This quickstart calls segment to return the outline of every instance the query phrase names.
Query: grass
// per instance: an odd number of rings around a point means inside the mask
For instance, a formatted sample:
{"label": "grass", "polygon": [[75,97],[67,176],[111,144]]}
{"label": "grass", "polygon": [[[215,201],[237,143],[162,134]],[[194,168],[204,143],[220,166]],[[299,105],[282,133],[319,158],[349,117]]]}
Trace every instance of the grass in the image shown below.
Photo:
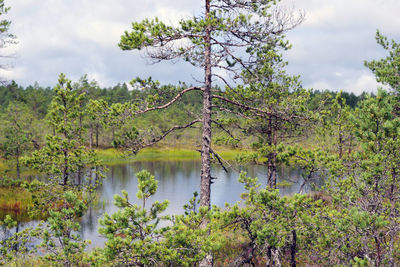
{"label": "grass", "polygon": [[51,266],[50,263],[47,263],[40,258],[39,256],[35,255],[21,255],[17,257],[19,258],[15,258],[10,261],[6,261],[4,266],[15,267],[19,267],[23,266],[28,267],[40,266],[45,267],[49,267]]}
{"label": "grass", "polygon": [[[99,159],[103,161],[107,165],[114,165],[137,161],[185,161],[200,160],[200,154],[195,148],[159,147],[145,148],[136,155],[127,155],[115,149],[100,149],[95,151]],[[16,218],[27,213],[28,208],[32,205],[32,196],[30,192],[19,186],[0,186],[0,219],[6,215],[4,214],[11,214]],[[234,160],[237,154],[242,153],[246,153],[246,151],[221,147],[214,148],[224,160]],[[25,177],[33,174],[32,170],[24,169],[20,176]],[[0,159],[0,168],[6,168],[6,165]],[[10,171],[9,174],[14,175]]]}
{"label": "grass", "polygon": [[[200,153],[194,148],[183,148],[157,147],[148,148],[141,150],[138,154],[134,155],[128,155],[118,151],[114,149],[110,149],[96,150],[97,157],[108,165],[122,164],[123,163],[138,161],[171,161],[200,160]],[[245,152],[245,151],[236,149],[218,148],[214,148],[224,160],[234,160],[237,154]]]}
{"label": "grass", "polygon": [[0,187],[0,219],[7,214],[11,214],[14,219],[18,218],[22,215],[27,214],[27,210],[32,206],[32,196],[30,192],[23,188],[18,186],[13,187]]}
{"label": "grass", "polygon": [[1,157],[0,160],[0,173],[4,172],[8,169],[4,162],[4,161]]}

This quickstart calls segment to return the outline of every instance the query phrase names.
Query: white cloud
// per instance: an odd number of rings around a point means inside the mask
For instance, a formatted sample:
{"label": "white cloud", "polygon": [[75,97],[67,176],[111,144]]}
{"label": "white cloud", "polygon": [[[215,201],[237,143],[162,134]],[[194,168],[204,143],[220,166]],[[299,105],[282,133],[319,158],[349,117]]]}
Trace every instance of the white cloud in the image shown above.
{"label": "white cloud", "polygon": [[326,81],[318,81],[313,83],[308,86],[307,87],[307,88],[317,90],[323,91],[324,90],[329,90],[331,88],[331,84],[330,84]]}
{"label": "white cloud", "polygon": [[318,81],[313,83],[308,86],[308,88],[312,88],[315,90],[321,90],[319,91],[328,90],[339,91],[341,90],[355,93],[357,96],[363,92],[377,92],[377,88],[382,87],[375,79],[373,75],[363,72],[358,75],[358,76],[347,79],[342,79],[340,85],[324,80]]}
{"label": "white cloud", "polygon": [[[400,8],[400,0],[332,0],[328,1],[314,0],[296,0],[294,4],[296,8],[306,10],[306,20],[299,27],[288,33],[288,38],[293,45],[293,49],[286,54],[286,58],[289,62],[290,73],[301,74],[305,87],[318,87],[333,90],[347,90],[359,93],[363,90],[371,91],[378,86],[373,76],[364,66],[364,61],[385,57],[385,51],[377,45],[374,38],[376,29],[380,29],[386,35],[399,41],[400,35],[398,31],[400,24],[400,17],[397,12]],[[283,0],[283,3],[293,3],[293,0]]]}
{"label": "white cloud", "polygon": [[[191,75],[201,79],[202,70],[189,67],[188,63],[148,65],[137,51],[120,51],[117,44],[124,30],[129,30],[131,22],[144,19],[158,17],[166,22],[176,24],[182,17],[186,18],[201,13],[202,1],[174,0],[130,0],[115,0],[111,1],[101,0],[24,0],[12,1],[8,0],[8,4],[12,6],[10,17],[13,23],[11,31],[19,37],[18,57],[11,77],[23,85],[32,84],[36,81],[45,86],[52,86],[56,83],[58,74],[64,72],[71,77],[78,78],[86,73],[99,80],[102,85],[110,86],[114,83],[127,81],[136,76],[150,76],[163,82],[175,83],[179,80],[194,82]],[[383,57],[386,53],[375,43],[374,34],[378,28],[390,38],[400,39],[400,17],[397,12],[400,8],[400,0],[332,0],[328,1],[314,0],[282,0],[282,3],[306,11],[306,21],[288,34],[288,38],[294,45],[292,50],[285,54],[289,64],[289,71],[294,74],[301,74],[305,87],[336,90],[342,89],[357,92],[364,90],[371,90],[377,86],[373,77],[363,65],[363,61]]]}
{"label": "white cloud", "polygon": [[376,80],[373,75],[367,74],[362,74],[362,75],[356,78],[356,80],[349,80],[345,81],[345,85],[343,89],[343,90],[348,91],[354,92],[356,94],[360,94],[363,92],[376,92],[378,87],[382,87],[381,86]]}

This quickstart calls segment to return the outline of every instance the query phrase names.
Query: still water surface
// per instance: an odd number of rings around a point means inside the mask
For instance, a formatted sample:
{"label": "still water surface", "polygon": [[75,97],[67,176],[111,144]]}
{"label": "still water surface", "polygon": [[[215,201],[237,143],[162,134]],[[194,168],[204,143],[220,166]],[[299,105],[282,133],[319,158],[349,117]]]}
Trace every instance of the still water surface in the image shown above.
{"label": "still water surface", "polygon": [[[126,190],[129,194],[130,202],[139,204],[136,198],[137,186],[137,180],[134,174],[144,169],[152,173],[158,181],[158,189],[156,194],[150,201],[160,200],[161,201],[167,199],[171,202],[165,214],[179,214],[183,213],[183,205],[187,203],[195,191],[199,191],[200,181],[200,161],[157,161],[155,162],[137,162],[109,167],[109,171],[103,185],[99,188],[100,194],[100,200],[98,205],[90,207],[88,212],[82,219],[82,229],[81,234],[84,239],[88,239],[92,241],[92,246],[100,246],[104,243],[104,239],[98,234],[97,230],[99,226],[98,219],[101,218],[103,213],[114,213],[117,209],[113,204],[113,195],[120,194],[122,190]],[[243,191],[243,185],[238,182],[239,172],[230,169],[227,174],[219,165],[214,165],[212,169],[212,176],[217,178],[211,188],[211,199],[213,205],[223,206],[226,202],[232,204],[240,200],[240,195]],[[281,195],[287,195],[298,193],[303,180],[300,177],[300,171],[297,169],[280,168],[278,171],[278,182],[286,181],[292,184],[280,189]],[[246,171],[249,177],[258,177],[261,184],[265,185],[265,179],[266,169],[262,166],[257,166],[249,165],[241,168],[241,170]],[[303,192],[307,192],[312,189],[307,185],[303,188]]]}
{"label": "still water surface", "polygon": [[[126,190],[129,195],[130,202],[140,204],[136,199],[137,185],[137,181],[135,173],[145,169],[152,173],[158,181],[158,189],[156,194],[151,198],[149,202],[157,200],[162,201],[168,199],[170,202],[165,214],[183,214],[183,205],[187,203],[195,191],[199,191],[200,183],[200,173],[201,165],[200,161],[157,161],[153,162],[136,162],[125,164],[110,166],[107,176],[99,190],[100,199],[96,205],[91,205],[86,214],[81,221],[81,235],[84,239],[92,241],[90,247],[94,247],[103,246],[105,239],[98,234],[98,229],[100,226],[98,222],[105,212],[112,215],[117,209],[113,203],[115,194],[121,194],[121,190]],[[238,182],[239,172],[231,169],[226,172],[218,165],[212,166],[212,177],[216,178],[211,187],[211,199],[213,205],[222,206],[226,203],[232,204],[240,200],[240,196],[243,191],[243,185]],[[280,168],[278,171],[278,183],[285,181],[290,183],[290,186],[286,186],[280,189],[281,195],[290,195],[298,192],[303,182],[299,169]],[[265,187],[266,177],[266,168],[262,166],[247,165],[239,169],[247,172],[248,176],[253,177],[258,177],[261,184]],[[36,222],[22,222],[18,225],[20,229],[31,226],[35,226]],[[12,233],[1,226],[0,238],[5,238]],[[302,192],[307,192],[311,191],[310,185],[305,185]]]}

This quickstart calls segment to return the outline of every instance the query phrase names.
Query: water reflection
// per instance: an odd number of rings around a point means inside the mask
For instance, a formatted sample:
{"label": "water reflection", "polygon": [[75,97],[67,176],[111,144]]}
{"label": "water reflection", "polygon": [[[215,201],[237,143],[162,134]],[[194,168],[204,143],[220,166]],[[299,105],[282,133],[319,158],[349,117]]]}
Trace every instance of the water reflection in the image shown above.
{"label": "water reflection", "polygon": [[[158,161],[154,162],[137,162],[109,167],[107,176],[99,190],[100,199],[95,205],[91,205],[81,221],[82,228],[80,233],[84,239],[88,239],[92,241],[91,247],[102,246],[104,239],[99,235],[97,230],[99,226],[98,219],[102,217],[105,211],[110,214],[115,212],[117,209],[113,204],[113,195],[120,194],[123,189],[128,192],[131,202],[139,204],[136,199],[137,185],[137,180],[134,174],[144,169],[152,173],[158,181],[158,190],[156,194],[149,202],[157,200],[161,201],[167,199],[171,202],[165,214],[179,214],[183,213],[183,205],[187,203],[195,191],[199,191],[200,183],[200,173],[201,165],[200,161]],[[238,182],[239,172],[231,170],[227,173],[218,165],[212,166],[212,176],[217,178],[211,188],[211,199],[213,205],[223,206],[226,202],[232,204],[240,200],[240,195],[243,191],[243,185]],[[287,195],[298,193],[303,181],[299,170],[295,168],[285,168],[283,167],[278,169],[278,183],[285,181],[290,182],[290,186],[282,187],[280,191],[282,195]],[[266,181],[266,168],[262,166],[247,165],[239,168],[247,173],[249,177],[258,177],[261,184],[265,187]],[[303,188],[303,192],[307,192],[311,191],[310,185],[307,185]],[[22,228],[32,224],[32,223],[21,223]],[[4,237],[8,234],[4,233],[0,235]]]}
{"label": "water reflection", "polygon": [[[199,191],[200,181],[200,171],[201,165],[200,161],[184,161],[178,162],[158,161],[156,162],[137,162],[109,167],[107,178],[99,189],[101,197],[98,205],[90,207],[88,212],[82,220],[82,234],[84,238],[92,240],[92,246],[100,246],[104,241],[97,232],[98,224],[98,220],[104,212],[113,213],[118,209],[113,205],[113,195],[120,194],[123,189],[128,192],[131,202],[139,204],[136,199],[137,185],[137,180],[134,174],[146,168],[159,181],[157,194],[150,201],[169,199],[170,204],[166,212],[168,214],[178,214],[183,213],[183,207],[193,195],[193,192]],[[212,176],[217,178],[212,186],[211,199],[214,205],[222,206],[226,203],[232,204],[240,200],[240,195],[243,191],[243,186],[238,181],[239,172],[231,170],[227,173],[219,166],[215,165],[212,169]],[[290,195],[298,192],[302,183],[299,169],[282,168],[278,168],[278,183],[285,181],[292,184],[280,189],[281,195]],[[239,168],[247,172],[249,177],[259,177],[259,182],[265,186],[266,182],[266,168],[262,166],[254,166],[250,165]],[[308,192],[312,189],[307,184],[302,191]]]}

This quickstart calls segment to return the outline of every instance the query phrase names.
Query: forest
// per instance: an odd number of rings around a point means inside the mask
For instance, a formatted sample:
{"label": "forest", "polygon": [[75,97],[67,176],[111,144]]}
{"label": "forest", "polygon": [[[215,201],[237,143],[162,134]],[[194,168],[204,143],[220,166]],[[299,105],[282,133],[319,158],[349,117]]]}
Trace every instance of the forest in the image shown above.
{"label": "forest", "polygon": [[[182,60],[204,71],[204,80],[192,83],[162,84],[155,77],[136,77],[129,84],[119,83],[112,87],[104,87],[84,74],[75,82],[61,72],[54,88],[42,87],[37,83],[24,87],[13,81],[2,81],[0,92],[0,266],[379,266],[400,266],[400,62],[400,43],[376,31],[376,40],[387,57],[363,62],[365,66],[382,86],[376,92],[357,95],[344,91],[321,91],[304,88],[300,77],[288,74],[283,54],[292,47],[284,36],[303,22],[303,14],[287,13],[276,6],[276,1],[218,0],[204,0],[204,8],[198,16],[181,20],[178,25],[172,26],[156,18],[133,22],[130,29],[122,33],[118,47],[128,53],[139,50],[154,62]],[[155,173],[142,169],[129,179],[137,179],[137,188],[135,192],[124,190],[113,197],[115,211],[102,213],[96,235],[103,237],[104,244],[93,244],[81,236],[82,219],[93,206],[100,205],[100,189],[114,163],[136,161],[145,150],[151,152],[156,149],[167,156],[171,151],[185,158],[189,149],[192,157],[198,161],[196,192],[182,207],[182,214],[167,214],[171,200],[155,198],[161,184]],[[241,201],[213,206],[212,191],[220,177],[213,177],[212,170],[218,167],[227,172],[233,171],[242,187]],[[283,166],[297,169],[301,174],[301,184],[297,193],[283,195],[282,190],[289,185],[282,182],[279,171]],[[0,24],[3,42],[12,45],[17,37],[8,32],[11,21],[3,19]],[[239,169],[244,165],[258,165],[264,167],[262,176],[252,177]],[[7,14],[9,8],[0,0],[0,16]]]}

